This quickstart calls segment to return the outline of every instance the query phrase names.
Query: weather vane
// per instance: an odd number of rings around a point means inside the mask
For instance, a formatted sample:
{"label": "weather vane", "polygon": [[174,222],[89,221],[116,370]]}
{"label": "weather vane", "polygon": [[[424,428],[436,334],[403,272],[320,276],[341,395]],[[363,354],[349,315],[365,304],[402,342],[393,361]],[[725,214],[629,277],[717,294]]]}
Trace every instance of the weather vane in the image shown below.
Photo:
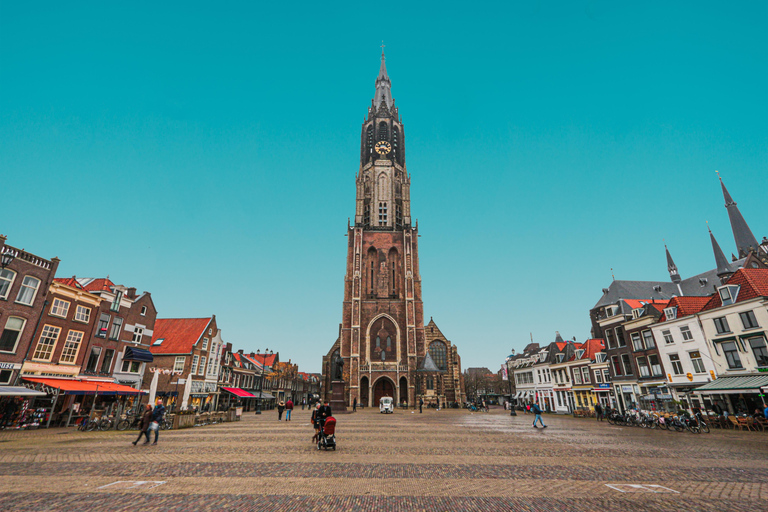
{"label": "weather vane", "polygon": [[382,49],[382,54],[384,54],[384,50],[385,46],[383,40],[382,41],[381,47]]}

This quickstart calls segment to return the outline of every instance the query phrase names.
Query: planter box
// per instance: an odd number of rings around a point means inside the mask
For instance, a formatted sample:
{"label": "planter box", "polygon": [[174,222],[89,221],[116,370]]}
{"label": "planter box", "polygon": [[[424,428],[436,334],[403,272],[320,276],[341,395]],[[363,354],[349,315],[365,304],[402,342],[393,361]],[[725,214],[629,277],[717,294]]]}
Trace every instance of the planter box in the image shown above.
{"label": "planter box", "polygon": [[173,422],[173,429],[180,429],[194,427],[195,421],[196,416],[194,414],[182,415],[174,415]]}

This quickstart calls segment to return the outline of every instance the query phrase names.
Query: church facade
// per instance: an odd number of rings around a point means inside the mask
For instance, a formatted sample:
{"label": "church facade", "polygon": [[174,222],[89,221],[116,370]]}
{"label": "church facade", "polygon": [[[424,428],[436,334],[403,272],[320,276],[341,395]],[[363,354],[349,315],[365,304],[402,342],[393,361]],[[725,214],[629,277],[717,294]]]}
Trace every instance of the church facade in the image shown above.
{"label": "church facade", "polygon": [[432,320],[426,327],[424,322],[418,254],[418,223],[412,222],[410,198],[411,179],[406,169],[404,128],[391,93],[391,84],[382,52],[380,72],[375,82],[375,94],[361,130],[360,166],[356,179],[356,199],[354,225],[348,225],[348,243],[342,320],[337,340],[323,359],[324,398],[331,400],[334,381],[344,384],[343,400],[348,407],[354,402],[374,407],[382,396],[390,396],[399,404],[406,403],[413,408],[422,397],[425,402],[463,402],[465,398],[459,356],[455,346],[444,337]]}

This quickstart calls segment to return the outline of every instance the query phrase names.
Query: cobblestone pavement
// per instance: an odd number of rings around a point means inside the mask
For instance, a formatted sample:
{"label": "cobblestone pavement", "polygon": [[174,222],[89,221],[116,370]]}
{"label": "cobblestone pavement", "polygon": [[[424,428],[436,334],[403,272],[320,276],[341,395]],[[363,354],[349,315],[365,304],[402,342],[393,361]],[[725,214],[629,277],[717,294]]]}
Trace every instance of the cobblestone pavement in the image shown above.
{"label": "cobblestone pavement", "polygon": [[[70,429],[30,432],[0,432],[0,511],[92,510],[299,511],[310,510],[455,511],[667,511],[675,509],[703,511],[768,510],[768,433],[720,431],[699,435],[613,426],[592,420],[546,415],[547,429],[532,429],[532,416],[511,417],[501,409],[485,413],[427,410],[423,414],[399,411],[388,416],[369,410],[337,417],[337,451],[318,451],[310,441],[309,411],[294,411],[294,422],[278,422],[274,411],[260,416],[248,414],[240,422],[160,433],[159,446],[131,446],[136,432],[78,432]],[[164,482],[132,488],[125,481]]]}

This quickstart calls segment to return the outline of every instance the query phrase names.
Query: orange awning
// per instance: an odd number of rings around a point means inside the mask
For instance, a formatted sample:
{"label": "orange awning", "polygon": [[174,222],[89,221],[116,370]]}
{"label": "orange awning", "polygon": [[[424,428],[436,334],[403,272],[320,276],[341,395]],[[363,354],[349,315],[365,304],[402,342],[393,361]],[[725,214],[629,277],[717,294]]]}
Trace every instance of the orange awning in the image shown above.
{"label": "orange awning", "polygon": [[109,382],[92,381],[72,379],[60,379],[28,378],[24,377],[25,381],[41,384],[50,388],[58,389],[66,394],[79,395],[139,395],[144,393],[128,386]]}

